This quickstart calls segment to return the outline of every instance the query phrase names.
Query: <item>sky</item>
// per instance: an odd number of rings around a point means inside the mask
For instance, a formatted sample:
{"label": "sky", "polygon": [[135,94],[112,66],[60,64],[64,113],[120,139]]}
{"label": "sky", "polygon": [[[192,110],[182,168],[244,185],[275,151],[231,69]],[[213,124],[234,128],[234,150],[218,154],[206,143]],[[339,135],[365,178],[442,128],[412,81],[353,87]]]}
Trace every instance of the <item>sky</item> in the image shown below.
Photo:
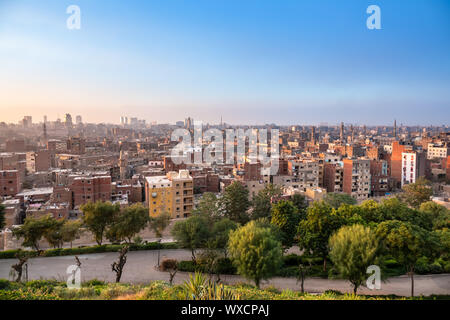
{"label": "sky", "polygon": [[[391,124],[394,120],[405,125],[450,125],[450,0],[210,0],[39,0],[0,0],[0,121],[15,122],[30,114],[35,122],[42,121],[44,114],[50,121],[69,113],[82,116],[84,121],[118,123],[120,116],[137,117],[150,122],[173,123],[189,116],[204,122],[219,123],[221,116],[224,122],[235,124],[336,124],[341,122],[372,125]],[[66,25],[68,5],[78,5],[81,10],[81,30],[69,30]],[[378,5],[381,10],[381,30],[369,30],[366,25],[368,5]]]}

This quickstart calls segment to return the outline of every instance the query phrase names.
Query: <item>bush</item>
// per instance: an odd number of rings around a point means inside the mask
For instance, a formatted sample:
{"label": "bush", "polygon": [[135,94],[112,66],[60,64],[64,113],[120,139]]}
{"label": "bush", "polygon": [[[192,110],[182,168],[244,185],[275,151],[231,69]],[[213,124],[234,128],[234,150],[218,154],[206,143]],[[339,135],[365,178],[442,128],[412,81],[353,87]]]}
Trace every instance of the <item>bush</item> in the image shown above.
{"label": "bush", "polygon": [[175,270],[178,268],[178,264],[177,260],[173,259],[164,259],[161,264],[161,271]]}
{"label": "bush", "polygon": [[228,258],[219,258],[217,261],[215,271],[215,273],[223,274],[227,274],[232,275],[237,273],[237,269],[236,268],[233,264],[231,260]]}
{"label": "bush", "polygon": [[92,280],[87,281],[82,284],[83,287],[89,287],[102,286],[106,285],[106,282],[101,280],[96,279],[92,279]]}
{"label": "bush", "polygon": [[[40,255],[42,257],[48,257],[65,256],[78,255],[99,253],[110,252],[117,252],[124,246],[119,244],[119,245],[110,244],[108,245],[99,245],[87,247],[83,246],[76,248],[65,248],[49,249],[41,252]],[[130,251],[147,250],[168,249],[178,249],[177,243],[164,243],[160,244],[156,242],[150,242],[152,243],[138,244],[130,244]],[[7,251],[0,251],[0,259],[14,259],[19,250],[9,250]],[[26,251],[30,257],[37,257],[37,252],[35,251]]]}
{"label": "bush", "polygon": [[5,279],[0,279],[0,290],[10,290],[11,288],[11,282]]}
{"label": "bush", "polygon": [[33,289],[38,289],[47,290],[48,292],[52,292],[54,287],[59,286],[64,286],[67,284],[59,282],[56,280],[31,280],[33,281],[28,281],[25,285],[30,288]]}
{"label": "bush", "polygon": [[294,254],[290,254],[283,257],[284,266],[288,267],[289,266],[297,266],[304,262],[302,260],[302,256],[301,256]]}
{"label": "bush", "polygon": [[195,272],[201,270],[202,268],[201,266],[195,263],[191,260],[186,260],[188,261],[180,261],[178,264],[178,269],[179,271],[188,272]]}

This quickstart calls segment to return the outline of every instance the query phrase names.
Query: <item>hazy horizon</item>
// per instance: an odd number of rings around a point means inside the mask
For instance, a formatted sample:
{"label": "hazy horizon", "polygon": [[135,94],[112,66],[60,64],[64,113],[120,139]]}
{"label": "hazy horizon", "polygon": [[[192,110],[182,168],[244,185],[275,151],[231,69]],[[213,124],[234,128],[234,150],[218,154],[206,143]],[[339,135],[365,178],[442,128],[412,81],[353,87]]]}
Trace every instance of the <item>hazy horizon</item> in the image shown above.
{"label": "hazy horizon", "polygon": [[[213,124],[219,123],[221,117],[225,123],[258,125],[273,123],[280,125],[327,123],[334,126],[340,122],[371,125],[391,125],[395,118],[398,125],[449,126],[450,109],[450,3],[444,0],[411,2],[400,0],[352,1],[338,2],[330,0],[314,1],[199,0],[191,1],[121,1],[55,0],[38,1],[26,0],[3,0],[0,4],[0,121],[16,123],[26,115],[32,116],[34,122],[41,122],[45,114],[50,122],[68,113],[82,116],[85,123],[119,123],[119,116],[135,117],[160,123],[174,123],[189,117]],[[380,5],[382,30],[368,30],[366,26],[366,8],[372,4]],[[67,30],[67,6],[77,4],[81,10],[81,30]]]}

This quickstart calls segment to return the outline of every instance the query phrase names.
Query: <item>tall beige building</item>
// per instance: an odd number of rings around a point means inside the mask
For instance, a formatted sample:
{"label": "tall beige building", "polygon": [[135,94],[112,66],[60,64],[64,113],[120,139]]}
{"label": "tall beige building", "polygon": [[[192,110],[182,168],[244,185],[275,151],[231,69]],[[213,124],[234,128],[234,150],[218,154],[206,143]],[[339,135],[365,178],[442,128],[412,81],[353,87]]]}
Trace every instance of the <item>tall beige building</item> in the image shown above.
{"label": "tall beige building", "polygon": [[169,213],[172,218],[180,218],[187,217],[191,214],[193,207],[193,179],[189,174],[189,170],[180,170],[179,172],[171,171],[165,176],[152,176],[146,178],[146,201],[149,207],[149,212],[150,216],[157,216],[165,212]]}

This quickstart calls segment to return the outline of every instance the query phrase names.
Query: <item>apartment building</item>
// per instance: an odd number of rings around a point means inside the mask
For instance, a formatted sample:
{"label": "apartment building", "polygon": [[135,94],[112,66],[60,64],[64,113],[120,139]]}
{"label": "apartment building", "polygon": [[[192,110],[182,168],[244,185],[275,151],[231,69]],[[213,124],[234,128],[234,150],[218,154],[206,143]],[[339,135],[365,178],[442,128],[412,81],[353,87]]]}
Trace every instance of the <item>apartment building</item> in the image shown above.
{"label": "apartment building", "polygon": [[344,166],[343,185],[343,191],[353,197],[357,200],[363,200],[368,198],[370,194],[371,190],[370,161],[369,159],[343,159]]}
{"label": "apartment building", "polygon": [[443,158],[447,158],[448,152],[449,154],[448,149],[449,149],[446,145],[442,144],[436,144],[430,143],[428,144],[427,153],[427,159]]}
{"label": "apartment building", "polygon": [[146,177],[146,201],[148,205],[150,216],[157,216],[164,212],[166,212],[170,214],[172,218],[179,218],[188,217],[192,211],[193,207],[193,179],[189,174],[189,170],[181,170],[177,172],[174,171],[168,172],[166,176],[154,176]]}
{"label": "apartment building", "polygon": [[14,196],[21,191],[21,186],[20,175],[18,171],[19,170],[3,170],[1,171],[0,172],[0,196],[6,197],[7,196]]}
{"label": "apartment building", "polygon": [[371,185],[371,196],[384,196],[389,190],[388,162],[385,160],[371,160],[370,163]]}
{"label": "apartment building", "polygon": [[51,151],[47,150],[40,150],[42,151],[32,152],[27,152],[26,157],[26,163],[27,171],[31,173],[45,171],[49,170],[51,166]]}
{"label": "apartment building", "polygon": [[343,163],[342,162],[338,163],[324,163],[324,188],[329,192],[343,192],[343,178],[344,174]]}
{"label": "apartment building", "polygon": [[415,183],[416,179],[418,176],[418,163],[417,154],[414,152],[406,152],[402,153],[402,180],[401,178],[402,187],[406,184]]}
{"label": "apartment building", "polygon": [[302,191],[306,191],[306,188],[315,188],[319,187],[319,165],[318,161],[314,160],[290,160],[289,163],[289,173],[292,177],[292,182],[298,184],[298,189]]}
{"label": "apartment building", "polygon": [[111,201],[111,193],[112,188],[111,183],[111,176],[80,176],[74,178],[69,186],[72,193],[72,203],[71,207],[76,208],[83,204],[90,202],[105,201]]}

